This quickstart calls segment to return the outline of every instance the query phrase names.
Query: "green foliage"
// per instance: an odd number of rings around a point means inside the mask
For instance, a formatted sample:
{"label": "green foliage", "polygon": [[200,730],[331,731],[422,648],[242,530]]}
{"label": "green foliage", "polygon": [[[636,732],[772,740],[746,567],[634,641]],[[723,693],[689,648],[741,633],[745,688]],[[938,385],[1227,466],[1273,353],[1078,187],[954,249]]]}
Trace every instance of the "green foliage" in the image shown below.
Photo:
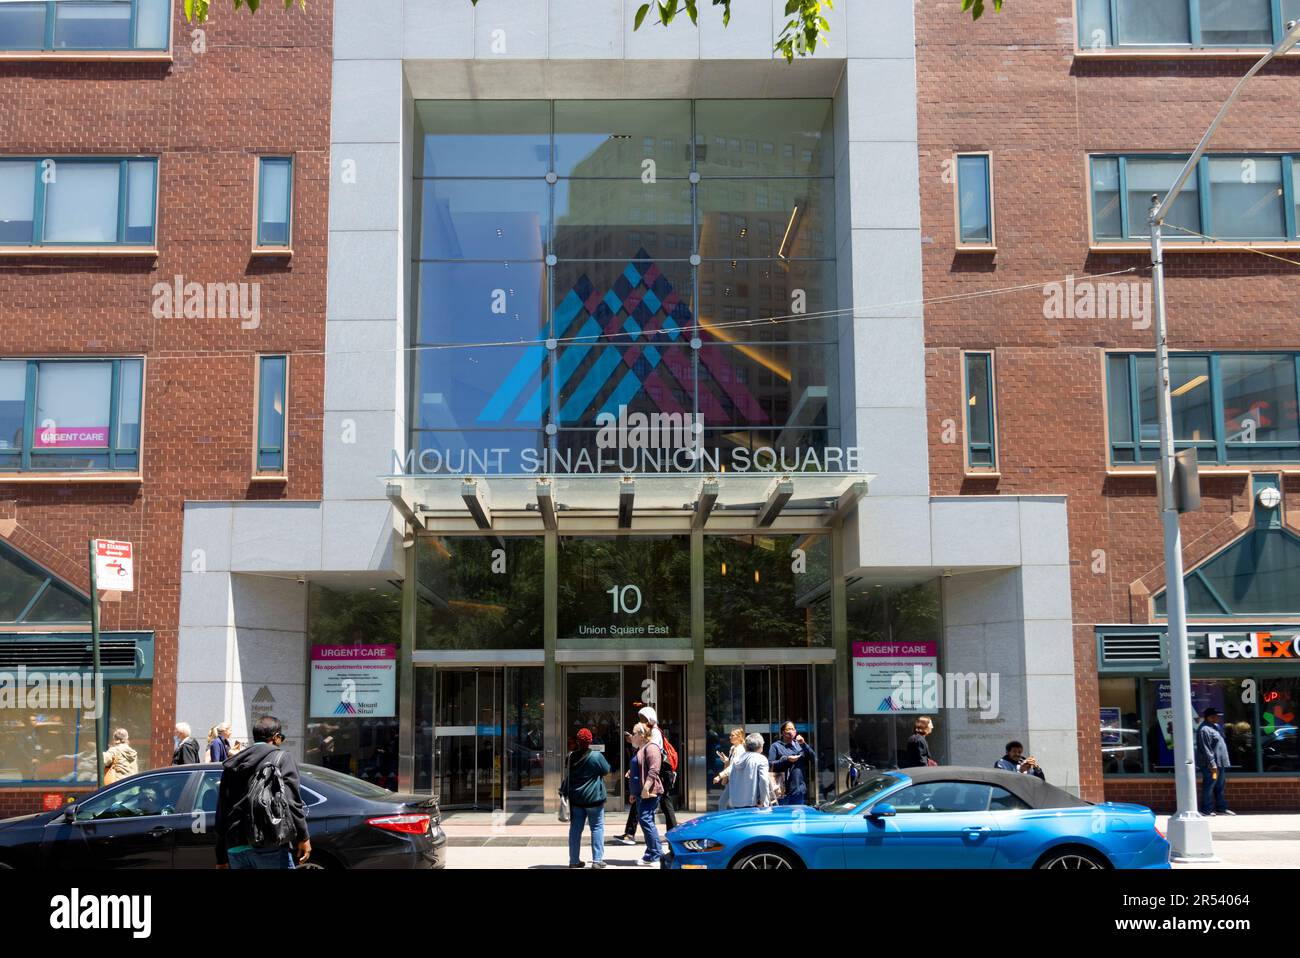
{"label": "green foliage", "polygon": [[[183,0],[183,6],[187,22],[205,22],[208,18],[211,4],[211,0]],[[235,11],[247,6],[250,12],[255,13],[260,9],[261,0],[232,0]],[[305,9],[307,0],[283,0],[285,9],[290,9],[296,2],[300,8]]]}
{"label": "green foliage", "polygon": [[[985,11],[985,0],[962,0],[962,9],[971,13],[973,21],[981,18]],[[991,0],[993,8],[996,12],[1001,12],[1003,5],[1003,0]]]}

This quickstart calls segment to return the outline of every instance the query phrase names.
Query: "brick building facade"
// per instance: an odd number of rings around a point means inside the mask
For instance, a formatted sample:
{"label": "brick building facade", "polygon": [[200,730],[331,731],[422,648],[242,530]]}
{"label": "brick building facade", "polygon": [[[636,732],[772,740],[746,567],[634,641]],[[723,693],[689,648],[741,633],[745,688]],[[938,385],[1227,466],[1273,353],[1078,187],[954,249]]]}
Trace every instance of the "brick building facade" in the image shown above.
{"label": "brick building facade", "polygon": [[[136,551],[135,590],[102,604],[102,629],[153,633],[152,727],[129,729],[144,765],[166,764],[172,752],[184,501],[218,499],[318,500],[320,484],[332,7],[330,0],[313,0],[305,10],[266,9],[255,17],[214,3],[212,19],[200,29],[186,23],[179,1],[171,8],[171,54],[5,54],[0,66],[0,155],[14,157],[157,156],[156,222],[153,249],[5,249],[0,256],[0,358],[144,357],[144,384],[138,471],[53,473],[34,468],[0,477],[0,520],[4,543],[79,590],[87,590],[86,543],[90,536],[130,540]],[[289,354],[284,477],[257,477],[254,466],[257,355]],[[292,252],[253,253],[257,156],[292,156]],[[173,286],[177,277],[203,284],[242,284],[259,311],[204,308],[188,318],[166,307],[155,284]],[[0,782],[0,815],[30,810],[57,784],[14,790]],[[183,715],[199,737],[221,716]]]}
{"label": "brick building facade", "polygon": [[[1151,317],[1049,318],[1043,283],[1101,278],[1126,282],[1150,278],[1150,254],[1141,241],[1113,253],[1090,237],[1089,154],[1190,153],[1237,81],[1264,51],[1078,49],[1072,0],[1013,0],[1004,11],[972,25],[956,4],[917,4],[917,68],[931,476],[934,495],[1052,493],[1068,497],[1081,793],[1091,799],[1140,800],[1167,811],[1173,804],[1172,776],[1103,777],[1098,720],[1098,625],[1155,623],[1148,598],[1164,585],[1164,573],[1154,471],[1137,474],[1113,463],[1108,454],[1105,353],[1114,350],[1153,351]],[[1294,303],[1300,249],[1292,239],[1262,249],[1165,249],[1171,350],[1292,351],[1299,347]],[[1287,509],[1300,509],[1300,485],[1293,464],[1263,463],[1222,468],[1202,465],[1203,509],[1182,517],[1187,570],[1240,536],[1251,520],[1252,471],[1280,475]],[[1298,146],[1293,125],[1280,121],[1279,107],[1300,93],[1300,63],[1290,59],[1272,66],[1250,83],[1212,144],[1212,152],[1283,153]],[[992,351],[995,361],[998,470],[984,475],[967,467],[961,437],[968,399],[963,389],[963,350]],[[966,152],[991,154],[996,250],[959,250],[954,219],[953,157]],[[1300,780],[1283,775],[1255,781],[1231,777],[1227,797],[1235,808],[1294,809],[1300,805]],[[970,293],[995,289],[1001,294],[964,298]]]}

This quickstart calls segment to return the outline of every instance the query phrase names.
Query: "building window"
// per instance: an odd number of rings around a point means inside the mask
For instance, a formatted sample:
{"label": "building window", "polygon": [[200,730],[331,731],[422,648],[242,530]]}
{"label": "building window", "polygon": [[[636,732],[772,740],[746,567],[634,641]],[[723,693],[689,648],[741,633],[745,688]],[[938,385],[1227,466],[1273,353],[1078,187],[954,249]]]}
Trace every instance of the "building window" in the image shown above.
{"label": "building window", "polygon": [[86,471],[138,471],[140,459],[143,359],[56,359],[46,360],[0,359],[0,472],[81,470]]}
{"label": "building window", "polygon": [[257,441],[256,472],[282,474],[285,470],[287,372],[288,356],[259,356],[257,415]]}
{"label": "building window", "polygon": [[958,247],[986,248],[994,246],[993,193],[992,189],[991,156],[987,154],[958,154],[957,159],[957,205]]}
{"label": "building window", "polygon": [[996,471],[997,464],[993,353],[965,353],[964,369],[966,403],[967,449],[967,463],[970,470],[986,471]]}
{"label": "building window", "polygon": [[288,157],[261,157],[258,161],[256,248],[287,248],[291,246],[292,204],[292,159]]}
{"label": "building window", "polygon": [[1101,50],[1126,47],[1149,48],[1260,48],[1272,46],[1284,37],[1286,23],[1300,16],[1300,3],[1295,0],[1078,0],[1079,47],[1086,50]]}
{"label": "building window", "polygon": [[24,158],[0,158],[0,247],[108,246],[152,246],[155,236],[157,159],[152,158],[32,157]]}
{"label": "building window", "polygon": [[171,0],[64,0],[60,3],[41,0],[14,0],[0,3],[0,51],[64,52],[123,51],[166,51],[170,41]]}
{"label": "building window", "polygon": [[[707,460],[829,447],[838,444],[834,154],[830,100],[667,100],[649,104],[612,101],[422,101],[415,103],[416,286],[409,424],[421,471],[436,471],[486,450],[505,450],[501,471],[526,472],[544,458],[581,472],[628,468],[596,444],[603,413],[702,417]],[[682,466],[652,455],[639,458],[634,470],[702,469],[703,458]]]}
{"label": "building window", "polygon": [[825,536],[774,535],[738,536],[706,536],[704,550],[704,585],[706,616],[706,645],[711,648],[769,649],[774,648],[818,648],[830,645],[830,539]]}
{"label": "building window", "polygon": [[[1178,448],[1197,448],[1200,462],[1219,466],[1234,463],[1286,463],[1300,461],[1300,397],[1297,392],[1297,353],[1259,354],[1255,353],[1181,354],[1171,355],[1170,364],[1174,439]],[[1108,422],[1112,464],[1121,465],[1153,463],[1159,460],[1159,433],[1155,362],[1153,354],[1113,354],[1107,356]]]}
{"label": "building window", "polygon": [[[1168,241],[1293,242],[1297,239],[1297,203],[1294,173],[1298,159],[1289,155],[1218,155],[1202,158],[1166,217],[1163,236]],[[1172,186],[1185,161],[1183,157],[1137,156],[1091,156],[1090,182],[1094,242],[1103,243],[1148,239],[1152,194],[1164,196]]]}

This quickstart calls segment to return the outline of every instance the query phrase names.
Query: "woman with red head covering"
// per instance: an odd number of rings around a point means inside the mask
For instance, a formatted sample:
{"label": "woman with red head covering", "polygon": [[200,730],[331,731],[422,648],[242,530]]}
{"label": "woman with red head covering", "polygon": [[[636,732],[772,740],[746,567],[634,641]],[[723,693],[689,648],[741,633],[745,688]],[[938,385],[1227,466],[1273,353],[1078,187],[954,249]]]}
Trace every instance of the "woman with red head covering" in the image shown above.
{"label": "woman with red head covering", "polygon": [[561,787],[562,794],[568,798],[571,808],[569,836],[569,868],[582,868],[584,864],[580,857],[582,836],[585,824],[590,823],[593,868],[604,868],[604,814],[607,797],[605,778],[612,771],[602,752],[591,749],[593,738],[590,729],[580,728],[576,735],[576,748],[569,756],[567,764],[568,773]]}

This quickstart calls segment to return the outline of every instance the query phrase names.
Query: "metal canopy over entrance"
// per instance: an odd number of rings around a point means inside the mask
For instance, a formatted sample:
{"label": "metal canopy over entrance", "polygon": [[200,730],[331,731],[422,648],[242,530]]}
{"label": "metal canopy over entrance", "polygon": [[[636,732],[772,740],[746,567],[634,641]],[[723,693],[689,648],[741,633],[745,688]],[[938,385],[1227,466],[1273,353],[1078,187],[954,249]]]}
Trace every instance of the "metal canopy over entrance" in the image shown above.
{"label": "metal canopy over entrance", "polygon": [[441,532],[536,533],[546,531],[638,529],[660,531],[738,532],[762,529],[776,531],[835,526],[866,493],[873,476],[859,473],[758,473],[683,474],[503,475],[404,475],[385,477],[388,498],[406,519],[422,529],[435,527]]}

